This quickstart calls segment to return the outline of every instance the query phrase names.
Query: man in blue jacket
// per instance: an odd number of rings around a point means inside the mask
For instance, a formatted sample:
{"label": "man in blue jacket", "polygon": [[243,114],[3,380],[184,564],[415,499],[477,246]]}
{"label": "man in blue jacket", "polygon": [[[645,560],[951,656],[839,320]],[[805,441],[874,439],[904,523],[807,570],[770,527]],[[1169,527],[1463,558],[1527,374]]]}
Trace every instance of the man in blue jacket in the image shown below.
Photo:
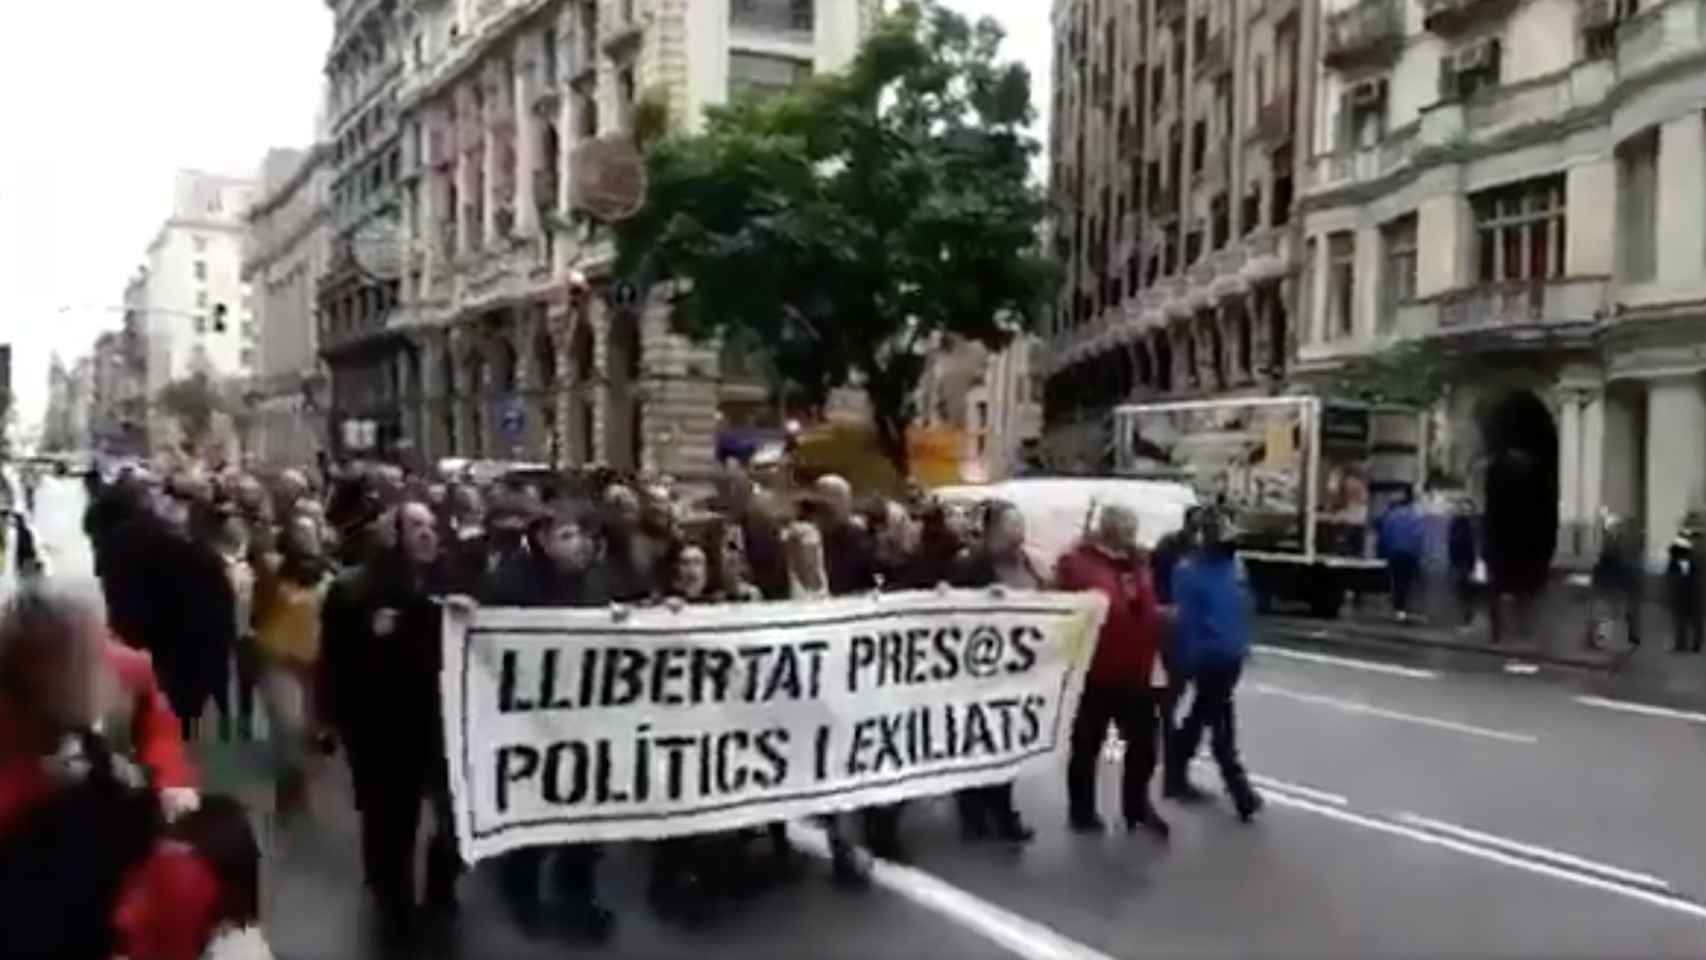
{"label": "man in blue jacket", "polygon": [[1414,503],[1413,491],[1407,487],[1380,518],[1376,529],[1378,554],[1387,561],[1391,577],[1393,610],[1398,621],[1409,620],[1409,602],[1412,589],[1419,575],[1425,542],[1424,522]]}
{"label": "man in blue jacket", "polygon": [[1206,727],[1209,732],[1212,752],[1238,816],[1247,823],[1264,805],[1261,798],[1251,786],[1237,752],[1233,695],[1251,644],[1253,628],[1252,608],[1226,518],[1217,508],[1204,511],[1198,518],[1198,548],[1177,564],[1172,575],[1172,595],[1176,611],[1174,655],[1179,671],[1196,689],[1190,712],[1181,724],[1171,749],[1167,751],[1169,795],[1186,802],[1203,800],[1203,793],[1189,782],[1188,769]]}

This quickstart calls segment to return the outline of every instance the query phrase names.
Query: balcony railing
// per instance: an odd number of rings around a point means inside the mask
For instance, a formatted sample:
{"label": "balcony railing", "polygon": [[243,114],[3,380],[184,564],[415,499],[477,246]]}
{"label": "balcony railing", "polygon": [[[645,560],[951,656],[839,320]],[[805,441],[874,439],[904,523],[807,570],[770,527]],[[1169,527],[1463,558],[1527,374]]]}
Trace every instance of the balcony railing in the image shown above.
{"label": "balcony railing", "polygon": [[1361,0],[1356,5],[1330,15],[1327,21],[1327,36],[1323,61],[1331,69],[1344,69],[1390,61],[1395,58],[1401,49],[1404,35],[1404,0]]}
{"label": "balcony railing", "polygon": [[1422,0],[1424,27],[1430,31],[1447,36],[1453,36],[1473,25],[1505,14],[1514,4],[1514,0]]}
{"label": "balcony railing", "polygon": [[1227,33],[1223,30],[1209,35],[1206,43],[1196,54],[1195,66],[1198,74],[1215,75],[1230,67],[1227,55]]}
{"label": "balcony railing", "polygon": [[1412,160],[1418,144],[1417,136],[1418,126],[1413,124],[1389,134],[1386,140],[1374,146],[1325,154],[1316,157],[1311,189],[1318,190],[1343,186],[1384,176],[1406,165]]}
{"label": "balcony railing", "polygon": [[1294,107],[1290,90],[1278,90],[1270,100],[1262,104],[1257,114],[1255,127],[1250,140],[1273,150],[1291,141],[1294,121]]}
{"label": "balcony railing", "polygon": [[1666,0],[1625,21],[1617,30],[1617,67],[1620,79],[1625,79],[1666,61],[1698,53],[1706,48],[1706,0]]}
{"label": "balcony railing", "polygon": [[1438,305],[1438,329],[1445,331],[1486,326],[1528,325],[1567,325],[1593,322],[1603,317],[1607,303],[1608,283],[1605,277],[1578,277],[1547,280],[1501,282],[1448,291],[1433,299]]}

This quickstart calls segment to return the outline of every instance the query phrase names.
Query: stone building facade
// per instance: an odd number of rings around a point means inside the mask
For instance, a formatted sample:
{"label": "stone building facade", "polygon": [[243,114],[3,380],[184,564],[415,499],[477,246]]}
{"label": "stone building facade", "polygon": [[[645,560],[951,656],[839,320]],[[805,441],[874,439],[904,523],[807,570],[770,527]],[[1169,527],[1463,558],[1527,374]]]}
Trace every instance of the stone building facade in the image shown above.
{"label": "stone building facade", "polygon": [[1311,116],[1316,7],[1305,0],[1055,0],[1050,173],[1055,222],[1052,243],[1067,273],[1038,367],[1046,376],[1045,456],[1056,469],[1096,470],[1110,463],[1109,410],[1124,401],[1269,392],[1285,384],[1293,354],[1301,245],[1294,205],[1308,146],[1299,136]]}

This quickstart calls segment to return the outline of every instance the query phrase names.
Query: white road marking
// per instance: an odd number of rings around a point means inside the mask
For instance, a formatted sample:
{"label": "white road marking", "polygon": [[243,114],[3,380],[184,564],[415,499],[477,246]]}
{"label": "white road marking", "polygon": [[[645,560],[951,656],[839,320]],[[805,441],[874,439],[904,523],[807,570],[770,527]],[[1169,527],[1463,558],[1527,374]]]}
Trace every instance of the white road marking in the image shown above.
{"label": "white road marking", "polygon": [[1403,837],[1523,871],[1550,877],[1641,901],[1654,906],[1706,920],[1706,906],[1675,895],[1620,883],[1598,876],[1571,870],[1419,829],[1415,827],[1379,819],[1283,793],[1269,793],[1268,798],[1277,805],[1303,810],[1375,831]]}
{"label": "white road marking", "polygon": [[1635,714],[1681,720],[1696,723],[1706,724],[1706,713],[1677,710],[1638,702],[1611,699],[1594,696],[1578,696],[1573,699],[1580,704],[1611,710]]}
{"label": "white road marking", "polygon": [[1432,670],[1304,651],[1266,644],[1255,644],[1254,648],[1256,652],[1264,655],[1335,666],[1415,679],[1438,679],[1439,673]]}
{"label": "white road marking", "polygon": [[1561,866],[1585,871],[1633,885],[1647,887],[1662,891],[1671,889],[1669,883],[1655,876],[1625,869],[1549,848],[1515,841],[1499,836],[1406,812],[1399,815],[1398,820],[1434,832],[1447,834],[1467,841],[1479,843],[1509,852],[1549,862]]}
{"label": "white road marking", "polygon": [[1264,683],[1253,683],[1245,686],[1249,691],[1332,708],[1350,714],[1371,716],[1512,743],[1533,744],[1538,742],[1538,738],[1530,734],[1509,732],[1438,718],[1389,710],[1364,703],[1325,696],[1294,691]]}
{"label": "white road marking", "polygon": [[[1018,956],[1031,960],[1113,960],[1109,955],[1073,940],[1048,927],[1008,911],[921,870],[875,858],[870,866],[873,883],[981,934]],[[821,829],[790,823],[788,833],[797,847],[819,858],[828,859],[830,855],[827,838]]]}
{"label": "white road marking", "polygon": [[1345,796],[1302,785],[1280,780],[1256,773],[1248,773],[1251,782],[1262,788],[1264,796],[1272,796],[1277,792],[1293,794],[1318,802],[1330,804],[1339,807],[1344,807],[1349,803]]}

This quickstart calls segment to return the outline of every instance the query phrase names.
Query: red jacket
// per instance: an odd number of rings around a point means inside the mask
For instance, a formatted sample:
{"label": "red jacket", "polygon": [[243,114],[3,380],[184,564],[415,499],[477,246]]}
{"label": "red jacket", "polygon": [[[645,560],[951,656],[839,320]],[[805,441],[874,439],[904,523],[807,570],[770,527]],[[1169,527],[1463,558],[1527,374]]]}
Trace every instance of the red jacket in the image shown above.
{"label": "red jacket", "polygon": [[1159,610],[1146,559],[1140,554],[1118,559],[1092,543],[1082,542],[1061,556],[1057,562],[1056,583],[1062,591],[1096,590],[1108,597],[1109,605],[1087,677],[1089,683],[1148,687],[1161,631]]}
{"label": "red jacket", "polygon": [[[208,937],[221,889],[212,868],[182,844],[163,839],[151,854],[129,871],[112,911],[121,955],[128,960],[197,960]],[[108,737],[118,742],[129,736],[123,752],[148,771],[155,789],[196,786],[196,777],[180,734],[180,725],[156,682],[148,655],[110,641],[105,652],[107,664],[117,677],[122,702],[109,719],[124,718],[129,728],[121,734],[108,730]],[[17,732],[0,711],[0,836],[47,795],[53,787],[38,753],[21,747]]]}

